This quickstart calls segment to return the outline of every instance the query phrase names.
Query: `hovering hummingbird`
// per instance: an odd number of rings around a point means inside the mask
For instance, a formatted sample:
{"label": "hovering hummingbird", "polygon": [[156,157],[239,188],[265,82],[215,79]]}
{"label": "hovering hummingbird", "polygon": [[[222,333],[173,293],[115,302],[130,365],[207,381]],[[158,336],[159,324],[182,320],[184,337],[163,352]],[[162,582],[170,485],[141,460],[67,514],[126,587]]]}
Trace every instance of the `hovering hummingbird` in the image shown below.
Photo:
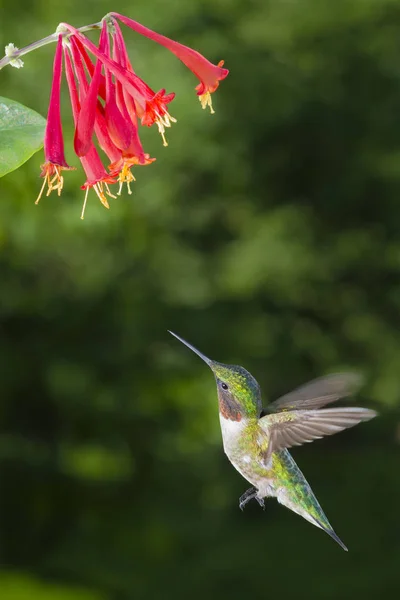
{"label": "hovering hummingbird", "polygon": [[320,408],[343,397],[349,396],[360,381],[357,375],[350,373],[334,374],[314,380],[276,400],[263,410],[259,384],[253,376],[241,366],[227,365],[209,359],[193,346],[171,331],[170,333],[194,352],[211,368],[216,379],[219,405],[219,411],[224,451],[235,468],[252,486],[238,499],[241,510],[254,497],[263,508],[265,497],[276,497],[278,501],[330,535],[344,550],[348,549],[335,533],[305,478],[287,449],[343,430],[374,418],[377,412],[364,408],[347,407],[333,408]]}

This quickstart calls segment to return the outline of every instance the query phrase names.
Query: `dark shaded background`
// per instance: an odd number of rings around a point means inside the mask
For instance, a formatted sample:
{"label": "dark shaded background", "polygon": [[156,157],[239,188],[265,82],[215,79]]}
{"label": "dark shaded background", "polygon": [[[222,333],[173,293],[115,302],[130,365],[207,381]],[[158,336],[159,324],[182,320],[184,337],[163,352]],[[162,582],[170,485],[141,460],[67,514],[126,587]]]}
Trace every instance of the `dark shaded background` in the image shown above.
{"label": "dark shaded background", "polygon": [[[179,0],[118,3],[70,0],[67,4],[17,1],[0,5],[0,47],[11,41],[21,47],[52,32],[61,20],[80,26],[100,19],[109,10],[118,10],[169,36],[198,49],[214,62],[224,58],[231,73],[214,96],[215,116],[202,112],[194,92],[195,78],[166,50],[124,28],[134,68],[154,88],[178,92],[170,111],[179,121],[168,133],[170,147],[164,149],[155,129],[142,131],[145,147],[158,161],[138,171],[133,196],[125,194],[106,211],[92,194],[84,222],[80,221],[82,169],[66,174],[63,197],[44,198],[36,208],[41,154],[0,181],[0,462],[1,550],[0,595],[2,600],[110,600],[299,597],[318,599],[394,597],[398,594],[400,554],[399,498],[400,254],[400,3],[388,0]],[[264,512],[254,503],[241,512],[237,501],[248,485],[229,464],[222,451],[213,378],[203,363],[165,332],[171,328],[217,360],[244,365],[260,380],[265,402],[318,375],[346,368],[363,371],[367,382],[356,402],[379,409],[380,418],[347,432],[293,451],[336,531],[349,547],[348,555],[321,532],[270,499]],[[0,92],[45,114],[49,95],[54,45],[27,56],[23,71],[7,68],[0,73]],[[63,109],[69,162],[79,166],[72,152],[72,121],[65,87]]]}

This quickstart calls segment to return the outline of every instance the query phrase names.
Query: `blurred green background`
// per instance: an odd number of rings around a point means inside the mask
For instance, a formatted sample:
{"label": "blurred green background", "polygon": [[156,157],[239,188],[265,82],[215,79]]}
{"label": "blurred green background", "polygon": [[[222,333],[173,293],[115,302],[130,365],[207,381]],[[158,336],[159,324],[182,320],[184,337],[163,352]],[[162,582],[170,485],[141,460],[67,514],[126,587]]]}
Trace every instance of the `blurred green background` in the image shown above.
{"label": "blurred green background", "polygon": [[[137,168],[133,196],[124,194],[105,211],[92,191],[84,221],[79,220],[84,176],[72,149],[73,132],[67,89],[62,88],[67,160],[79,168],[66,174],[62,197],[43,198],[36,207],[42,152],[1,181],[0,246],[0,598],[6,600],[110,600],[299,597],[314,599],[375,598],[398,594],[400,554],[400,411],[400,4],[398,0],[158,0],[138,2],[70,1],[66,4],[16,1],[0,4],[0,47],[12,41],[20,47],[51,33],[62,20],[78,26],[99,20],[107,11],[116,10],[201,51],[214,63],[224,58],[230,74],[213,97],[215,116],[202,111],[194,91],[197,79],[169,52],[123,27],[134,69],[154,88],[178,93],[169,110],[178,121],[168,133],[169,147],[164,149],[155,128],[141,130],[144,147],[158,160],[147,168]],[[165,331],[171,328],[216,360],[244,365],[260,380],[266,402],[317,376],[346,368],[363,372],[367,383],[355,402],[379,409],[380,418],[338,435],[292,451],[338,534],[349,547],[348,555],[319,530],[269,499],[264,513],[255,502],[240,512],[237,499],[249,486],[231,466],[222,452],[214,379],[206,366]],[[0,75],[0,92],[46,115],[51,80],[54,45],[26,56],[24,70],[5,68]]]}

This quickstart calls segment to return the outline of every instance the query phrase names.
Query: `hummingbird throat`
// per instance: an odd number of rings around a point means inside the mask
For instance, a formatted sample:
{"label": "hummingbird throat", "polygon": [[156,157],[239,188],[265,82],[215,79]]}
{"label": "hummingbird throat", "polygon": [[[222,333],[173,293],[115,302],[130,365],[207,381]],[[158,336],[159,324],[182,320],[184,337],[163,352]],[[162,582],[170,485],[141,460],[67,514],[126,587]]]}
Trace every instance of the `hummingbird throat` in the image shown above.
{"label": "hummingbird throat", "polygon": [[242,420],[242,413],[241,408],[238,402],[229,394],[224,394],[219,391],[218,395],[219,405],[219,410],[221,414],[225,419],[238,422]]}

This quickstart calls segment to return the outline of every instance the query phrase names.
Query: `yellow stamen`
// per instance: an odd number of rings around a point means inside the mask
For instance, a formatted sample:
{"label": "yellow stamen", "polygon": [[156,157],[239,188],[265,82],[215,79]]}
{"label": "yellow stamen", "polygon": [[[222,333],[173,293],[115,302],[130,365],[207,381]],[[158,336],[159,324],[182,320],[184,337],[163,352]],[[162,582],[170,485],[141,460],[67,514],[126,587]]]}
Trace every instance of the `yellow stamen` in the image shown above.
{"label": "yellow stamen", "polygon": [[58,195],[60,197],[63,186],[64,179],[61,173],[61,167],[48,163],[47,168],[42,187],[38,196],[35,202],[36,206],[40,200],[47,183],[48,189],[45,196],[49,196],[53,190],[57,190]]}
{"label": "yellow stamen", "polygon": [[155,122],[157,125],[160,134],[163,140],[163,145],[164,147],[168,146],[168,142],[166,141],[165,134],[165,127],[171,127],[172,123],[176,123],[178,121],[173,117],[166,111],[162,115],[155,110],[157,116]]}
{"label": "yellow stamen", "polygon": [[110,197],[116,199],[116,196],[112,194],[107,183],[101,181],[96,183],[91,186],[87,186],[84,201],[83,207],[81,215],[81,219],[83,220],[86,206],[89,189],[90,187],[94,187],[93,188],[101,202],[107,209],[109,209],[109,205],[104,193],[103,186],[104,186],[106,190],[106,194]]}
{"label": "yellow stamen", "polygon": [[163,146],[166,147],[168,146],[168,143],[165,137],[165,128],[163,123],[158,117],[155,122],[156,122],[158,129],[163,141]]}
{"label": "yellow stamen", "polygon": [[81,217],[82,221],[84,219],[84,215],[86,206],[87,200],[89,189],[89,187],[86,188],[86,189],[84,201],[82,210],[80,219]]}
{"label": "yellow stamen", "polygon": [[208,91],[203,94],[199,96],[199,100],[203,109],[204,109],[208,106],[210,109],[211,114],[215,114],[215,112],[212,106],[212,101],[210,91],[209,93]]}
{"label": "yellow stamen", "polygon": [[[112,194],[107,183],[105,181],[104,184],[105,189],[106,187],[106,192],[108,196],[114,199],[116,199],[116,196]],[[103,182],[101,182],[101,187],[103,184]]]}
{"label": "yellow stamen", "polygon": [[42,195],[47,182],[47,174],[44,179],[43,184],[40,191],[38,196],[35,202],[36,206],[38,204]]}
{"label": "yellow stamen", "polygon": [[109,205],[104,193],[103,190],[101,183],[96,183],[93,187],[99,199],[103,205],[104,206],[108,209],[109,209]]}
{"label": "yellow stamen", "polygon": [[130,169],[129,165],[126,163],[124,163],[123,167],[120,173],[118,178],[119,184],[119,190],[117,194],[118,196],[121,195],[121,191],[124,183],[126,183],[127,184],[128,194],[131,195],[132,191],[130,187],[131,182],[136,180]]}
{"label": "yellow stamen", "polygon": [[165,112],[160,118],[163,120],[165,126],[168,127],[170,127],[172,123],[176,123],[178,121],[173,117],[166,111]]}

